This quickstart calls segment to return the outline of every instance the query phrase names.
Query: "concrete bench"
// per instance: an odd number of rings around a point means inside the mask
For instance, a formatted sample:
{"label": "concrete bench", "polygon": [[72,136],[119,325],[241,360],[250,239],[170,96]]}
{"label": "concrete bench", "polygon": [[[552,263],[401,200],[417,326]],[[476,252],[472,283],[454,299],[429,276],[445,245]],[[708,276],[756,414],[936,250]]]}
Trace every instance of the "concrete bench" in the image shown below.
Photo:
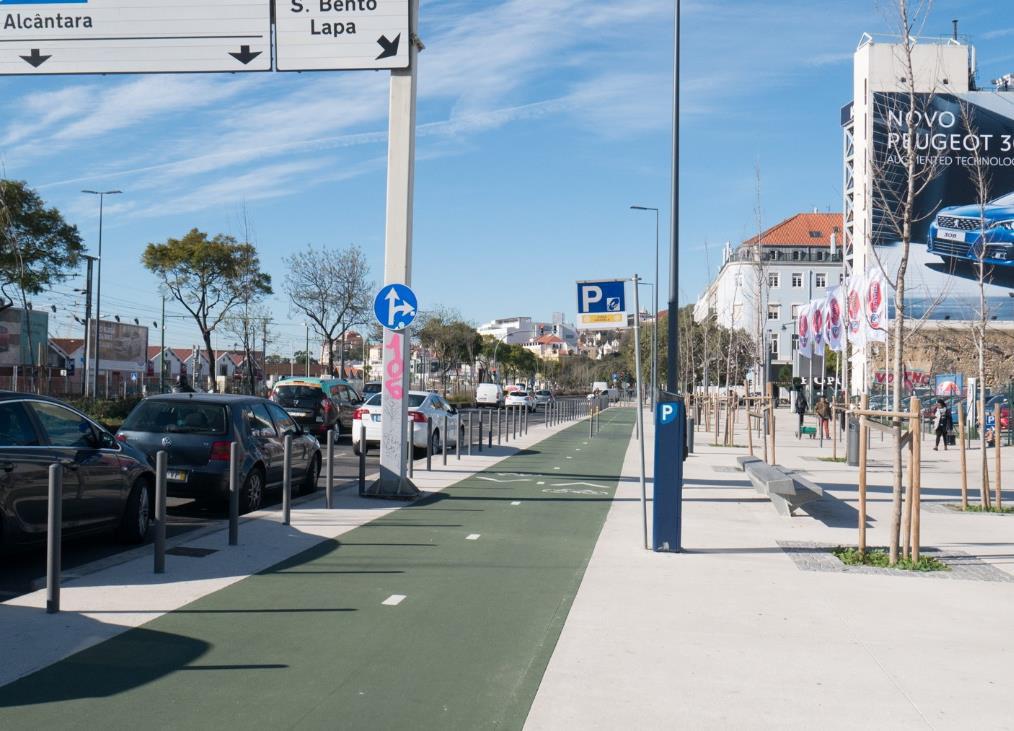
{"label": "concrete bench", "polygon": [[808,502],[819,497],[822,492],[814,492],[809,486],[803,484],[779,467],[768,465],[758,460],[754,462],[747,462],[744,467],[749,478],[758,492],[768,497],[779,514],[791,517],[795,509]]}
{"label": "concrete bench", "polygon": [[737,456],[736,460],[737,460],[739,470],[744,471],[747,465],[751,463],[758,462],[763,462],[760,458],[752,456]]}

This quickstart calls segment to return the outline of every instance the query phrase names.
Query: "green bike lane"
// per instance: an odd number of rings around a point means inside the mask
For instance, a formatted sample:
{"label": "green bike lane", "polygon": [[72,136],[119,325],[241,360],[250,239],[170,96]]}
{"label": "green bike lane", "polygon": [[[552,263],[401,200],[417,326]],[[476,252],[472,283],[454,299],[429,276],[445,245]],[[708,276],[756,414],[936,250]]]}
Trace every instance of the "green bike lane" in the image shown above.
{"label": "green bike lane", "polygon": [[633,426],[633,410],[612,408],[601,415],[601,431],[592,439],[582,421],[475,475],[186,606],[0,688],[0,725],[6,728],[151,726],[156,728],[253,727],[466,729],[522,727],[610,507]]}

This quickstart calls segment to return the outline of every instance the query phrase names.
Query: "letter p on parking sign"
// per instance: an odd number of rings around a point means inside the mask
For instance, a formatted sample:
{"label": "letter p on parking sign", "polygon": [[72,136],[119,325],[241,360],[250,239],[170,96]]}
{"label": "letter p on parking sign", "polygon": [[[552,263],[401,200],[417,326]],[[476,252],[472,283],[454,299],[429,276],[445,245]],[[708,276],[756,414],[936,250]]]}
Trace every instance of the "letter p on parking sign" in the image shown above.
{"label": "letter p on parking sign", "polygon": [[581,281],[577,283],[577,309],[576,328],[597,330],[604,329],[617,329],[627,327],[627,316],[625,304],[625,279],[598,281]]}

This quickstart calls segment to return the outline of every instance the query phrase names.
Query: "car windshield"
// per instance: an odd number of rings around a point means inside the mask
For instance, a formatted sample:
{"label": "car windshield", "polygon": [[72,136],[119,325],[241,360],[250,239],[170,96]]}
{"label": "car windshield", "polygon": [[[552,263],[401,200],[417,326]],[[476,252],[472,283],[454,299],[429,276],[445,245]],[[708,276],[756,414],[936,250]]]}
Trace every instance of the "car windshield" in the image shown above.
{"label": "car windshield", "polygon": [[516,392],[512,395],[519,398],[527,398],[528,394],[525,392]]}
{"label": "car windshield", "polygon": [[[426,397],[423,395],[413,394],[409,394],[408,399],[408,406],[411,408],[417,408],[422,405]],[[364,405],[369,406],[382,406],[382,394],[378,393],[372,396],[366,401]]]}
{"label": "car windshield", "polygon": [[1001,206],[1010,206],[1014,205],[1014,192],[1010,192],[991,201],[991,204]]}
{"label": "car windshield", "polygon": [[189,433],[209,435],[224,435],[226,431],[226,410],[224,406],[183,401],[148,400],[138,405],[122,425],[122,430],[127,431],[154,433]]}
{"label": "car windshield", "polygon": [[363,394],[368,394],[379,393],[381,390],[381,384],[377,383],[366,383],[363,388]]}
{"label": "car windshield", "polygon": [[550,392],[545,390],[541,390],[536,392],[536,395],[541,396],[549,396]]}
{"label": "car windshield", "polygon": [[275,387],[271,399],[283,407],[305,407],[316,406],[323,398],[323,391],[319,386],[307,385],[293,385],[280,384]]}

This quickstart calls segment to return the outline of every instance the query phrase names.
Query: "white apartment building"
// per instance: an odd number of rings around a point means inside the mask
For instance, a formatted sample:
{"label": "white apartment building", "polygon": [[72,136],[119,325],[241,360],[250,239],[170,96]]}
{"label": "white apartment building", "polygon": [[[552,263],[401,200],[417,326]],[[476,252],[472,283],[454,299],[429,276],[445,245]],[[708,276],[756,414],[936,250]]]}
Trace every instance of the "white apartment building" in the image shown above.
{"label": "white apartment building", "polygon": [[761,330],[770,353],[770,378],[776,378],[780,366],[792,364],[797,343],[796,322],[799,308],[813,299],[824,297],[827,288],[838,284],[843,280],[842,255],[840,248],[842,217],[840,213],[798,213],[733,249],[727,243],[720,272],[697,301],[694,311],[695,321],[702,322],[711,313],[722,327],[745,330],[753,338]]}

